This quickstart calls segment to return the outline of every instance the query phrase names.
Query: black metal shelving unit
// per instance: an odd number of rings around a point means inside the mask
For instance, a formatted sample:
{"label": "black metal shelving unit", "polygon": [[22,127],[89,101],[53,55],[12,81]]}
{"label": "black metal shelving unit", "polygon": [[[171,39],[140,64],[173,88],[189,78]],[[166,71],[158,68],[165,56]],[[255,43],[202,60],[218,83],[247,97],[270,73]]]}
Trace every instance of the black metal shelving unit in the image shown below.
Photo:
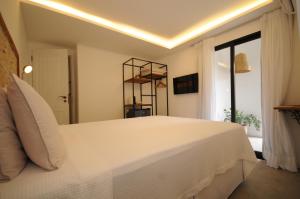
{"label": "black metal shelving unit", "polygon": [[[168,66],[165,64],[150,61],[137,58],[131,58],[123,63],[123,115],[126,119],[126,110],[133,107],[134,105],[125,103],[125,94],[126,90],[125,88],[125,84],[132,84],[132,98],[136,97],[135,96],[135,85],[137,84],[139,85],[140,103],[135,105],[141,109],[147,107],[151,107],[151,115],[157,115],[158,100],[157,97],[157,81],[164,79],[166,79],[166,101],[167,115],[169,115],[168,96]],[[164,68],[166,72],[162,75],[160,75],[153,73],[153,67],[156,66],[161,69]],[[143,94],[143,84],[148,84],[149,82],[151,85],[150,94]],[[131,69],[131,78],[125,80],[125,71],[127,68]],[[142,76],[142,70],[146,67],[150,67],[150,72],[147,76]],[[143,102],[143,97],[151,97],[151,103],[145,104]],[[154,110],[154,102],[155,104],[155,113]]]}

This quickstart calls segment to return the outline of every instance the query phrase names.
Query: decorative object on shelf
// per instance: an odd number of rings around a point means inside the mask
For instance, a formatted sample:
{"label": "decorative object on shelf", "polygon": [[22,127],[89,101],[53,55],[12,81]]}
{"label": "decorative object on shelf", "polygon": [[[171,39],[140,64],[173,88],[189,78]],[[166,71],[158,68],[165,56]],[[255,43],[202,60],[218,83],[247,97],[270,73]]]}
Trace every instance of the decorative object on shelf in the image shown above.
{"label": "decorative object on shelf", "polygon": [[150,116],[151,114],[151,109],[149,108],[145,108],[147,109],[129,109],[127,113],[126,114],[126,118],[141,117]]}
{"label": "decorative object on shelf", "polygon": [[300,125],[300,105],[284,105],[280,106],[274,107],[275,110],[286,112],[291,114],[291,117],[296,120],[299,125]]}
{"label": "decorative object on shelf", "polygon": [[138,77],[140,78],[131,78],[126,80],[125,83],[138,83],[142,84],[147,83],[151,81],[150,79],[146,78]]}
{"label": "decorative object on shelf", "polygon": [[136,109],[136,98],[137,97],[133,96],[133,111],[137,110]]}
{"label": "decorative object on shelf", "polygon": [[[248,127],[253,126],[255,127],[257,131],[259,131],[261,126],[261,122],[255,115],[251,114],[247,114],[242,111],[239,111],[237,109],[235,114],[236,116],[236,123],[240,124],[240,125],[244,126],[246,134],[248,130],[247,126]],[[231,122],[231,109],[224,109],[224,111],[225,117],[224,122]]]}
{"label": "decorative object on shelf", "polygon": [[194,73],[194,74],[187,75],[175,78],[173,78],[174,93],[175,95],[178,94],[197,93],[198,91],[199,84],[198,81],[198,73]]}
{"label": "decorative object on shelf", "polygon": [[[139,110],[141,106],[142,107],[143,105],[143,107],[152,106],[151,104],[147,104],[143,103],[144,104],[138,103],[137,104],[136,102],[135,107],[137,107]],[[132,108],[133,106],[133,104],[127,104],[126,103],[125,108]]]}
{"label": "decorative object on shelf", "polygon": [[141,70],[141,74],[139,74],[143,77],[147,78],[151,78],[151,75],[153,79],[157,78],[158,78],[158,79],[166,76],[166,72],[164,68],[159,68],[155,67],[157,68],[152,68],[152,71],[151,68],[145,68]]}
{"label": "decorative object on shelf", "polygon": [[140,74],[137,75],[136,74],[134,78],[137,79],[141,79],[142,78]]}
{"label": "decorative object on shelf", "polygon": [[251,66],[249,66],[247,59],[247,57],[245,53],[240,53],[235,56],[235,73],[246,73],[251,71]]}
{"label": "decorative object on shelf", "polygon": [[[132,117],[136,117],[150,115],[157,115],[158,110],[157,109],[158,105],[157,92],[157,85],[159,85],[159,88],[166,88],[166,97],[167,115],[169,115],[168,100],[168,70],[167,65],[155,62],[145,60],[137,58],[132,58],[123,63],[123,112],[124,118],[128,117],[128,116]],[[129,102],[125,103],[126,90],[128,87],[127,86],[125,90],[125,84],[129,84],[127,83],[131,84],[132,96],[131,100],[133,98],[132,104],[128,103]],[[143,94],[143,85],[147,83],[151,84],[150,85],[150,94]],[[139,93],[140,97],[139,103],[136,102],[136,95],[137,90],[136,86],[139,86]],[[125,80],[125,74],[129,74],[125,70],[129,68],[131,71],[131,77]],[[150,100],[147,100],[147,103],[144,103],[144,97],[150,97]],[[166,80],[164,84],[161,80],[165,78]],[[158,80],[160,82],[157,84]],[[151,108],[144,108],[149,107]]]}

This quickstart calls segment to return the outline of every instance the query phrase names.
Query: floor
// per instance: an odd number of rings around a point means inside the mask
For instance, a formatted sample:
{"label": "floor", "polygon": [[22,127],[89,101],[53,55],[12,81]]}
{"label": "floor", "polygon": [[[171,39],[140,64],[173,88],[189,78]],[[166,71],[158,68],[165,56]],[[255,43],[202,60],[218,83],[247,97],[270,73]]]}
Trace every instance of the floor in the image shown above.
{"label": "floor", "polygon": [[274,169],[266,166],[264,161],[260,161],[256,167],[245,182],[240,185],[233,193],[228,199],[283,199],[300,199],[300,173],[291,173],[286,171]]}

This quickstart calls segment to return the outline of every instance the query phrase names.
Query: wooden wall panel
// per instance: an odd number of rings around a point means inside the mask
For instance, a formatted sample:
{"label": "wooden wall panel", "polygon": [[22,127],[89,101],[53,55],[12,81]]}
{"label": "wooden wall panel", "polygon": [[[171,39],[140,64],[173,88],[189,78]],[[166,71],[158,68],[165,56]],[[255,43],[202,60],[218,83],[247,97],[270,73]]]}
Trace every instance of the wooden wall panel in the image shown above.
{"label": "wooden wall panel", "polygon": [[0,86],[3,86],[3,84],[6,84],[9,72],[19,75],[19,58],[17,50],[15,45],[10,35],[6,25],[2,16],[0,12]]}

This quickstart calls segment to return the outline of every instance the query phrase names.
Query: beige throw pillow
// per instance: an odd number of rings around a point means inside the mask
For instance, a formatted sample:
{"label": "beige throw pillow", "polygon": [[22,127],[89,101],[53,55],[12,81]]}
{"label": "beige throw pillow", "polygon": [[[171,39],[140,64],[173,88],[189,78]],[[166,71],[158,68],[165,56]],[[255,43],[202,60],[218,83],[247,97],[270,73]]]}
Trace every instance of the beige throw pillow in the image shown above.
{"label": "beige throw pillow", "polygon": [[10,180],[17,176],[23,169],[25,167],[27,160],[26,156],[19,141],[14,124],[10,108],[8,103],[6,94],[2,88],[0,88],[0,182],[2,182]]}
{"label": "beige throw pillow", "polygon": [[47,170],[53,170],[59,168],[63,163],[65,155],[65,151],[61,136],[60,137],[57,121],[50,107],[42,97],[28,84],[14,75],[7,91],[8,99],[15,119],[16,125],[20,139],[28,156],[34,163]]}

